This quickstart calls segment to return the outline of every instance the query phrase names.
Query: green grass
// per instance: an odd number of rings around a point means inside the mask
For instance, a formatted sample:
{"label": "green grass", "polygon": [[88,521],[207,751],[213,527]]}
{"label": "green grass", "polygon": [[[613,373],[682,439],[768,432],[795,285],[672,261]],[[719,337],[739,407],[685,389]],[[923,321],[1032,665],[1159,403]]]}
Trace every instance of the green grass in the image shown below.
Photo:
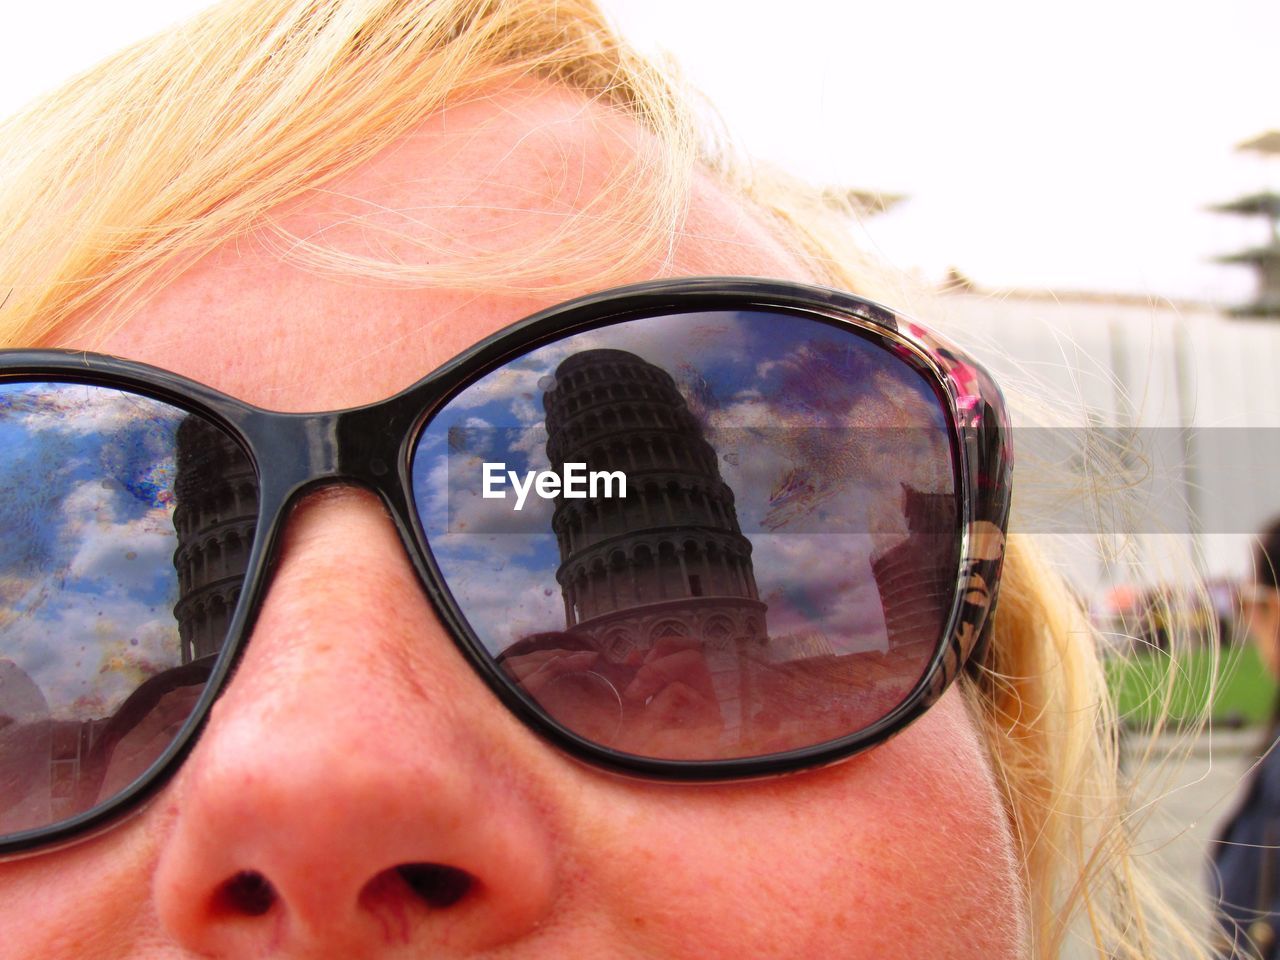
{"label": "green grass", "polygon": [[1169,680],[1170,667],[1167,655],[1156,652],[1145,652],[1107,662],[1108,681],[1121,715],[1130,726],[1149,726],[1157,716],[1163,699],[1169,697],[1169,722],[1175,724],[1196,720],[1209,698],[1210,678],[1216,663],[1220,669],[1210,715],[1216,723],[1238,718],[1249,725],[1261,724],[1268,719],[1276,694],[1276,686],[1261,664],[1252,646],[1248,644],[1219,651],[1209,648],[1192,651],[1179,658],[1178,671],[1170,687]]}

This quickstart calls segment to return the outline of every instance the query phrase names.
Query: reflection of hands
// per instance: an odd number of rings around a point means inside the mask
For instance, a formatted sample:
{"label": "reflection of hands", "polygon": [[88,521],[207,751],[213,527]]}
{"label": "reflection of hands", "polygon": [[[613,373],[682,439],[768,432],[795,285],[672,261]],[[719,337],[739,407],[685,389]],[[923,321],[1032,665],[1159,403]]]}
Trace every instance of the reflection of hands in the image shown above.
{"label": "reflection of hands", "polygon": [[615,745],[622,722],[622,703],[616,688],[608,677],[594,669],[600,660],[599,652],[556,648],[537,650],[504,659],[503,665],[520,686],[553,718],[577,734],[607,745]]}
{"label": "reflection of hands", "polygon": [[626,688],[624,696],[629,706],[639,711],[641,722],[637,732],[644,741],[668,731],[686,731],[694,727],[710,732],[718,732],[723,723],[711,677],[701,645],[691,640],[663,638],[649,651],[631,683]]}
{"label": "reflection of hands", "polygon": [[613,664],[598,651],[560,648],[540,649],[502,659],[503,669],[551,716],[575,733],[617,750],[657,756],[694,758],[715,755],[724,723],[702,646],[693,640],[665,638],[641,657],[637,651],[626,663]]}
{"label": "reflection of hands", "polygon": [[507,658],[503,665],[524,690],[536,699],[558,678],[590,670],[601,655],[595,651],[551,649],[533,651],[524,655]]}

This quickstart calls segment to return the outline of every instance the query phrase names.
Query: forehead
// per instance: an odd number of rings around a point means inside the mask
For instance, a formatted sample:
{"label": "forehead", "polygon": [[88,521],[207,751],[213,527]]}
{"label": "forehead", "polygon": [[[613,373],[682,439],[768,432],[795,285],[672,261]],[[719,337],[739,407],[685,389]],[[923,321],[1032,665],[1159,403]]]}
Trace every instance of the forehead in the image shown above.
{"label": "forehead", "polygon": [[[636,179],[659,146],[632,121],[567,90],[530,86],[474,98],[435,115],[374,158],[270,211],[257,233],[225,242],[150,297],[128,319],[105,335],[73,324],[56,345],[111,353],[162,366],[257,404],[283,410],[329,409],[371,402],[408,385],[475,342],[536,310],[607,285],[666,276],[719,273],[811,279],[801,264],[739,201],[702,174],[695,175],[684,222],[667,236],[650,237],[649,249],[637,251],[586,241],[593,231],[623,236]],[[510,280],[466,286],[467,270],[474,267],[478,275],[506,274]],[[456,282],[431,283],[432,274],[449,274]],[[619,276],[618,256],[633,254]]]}

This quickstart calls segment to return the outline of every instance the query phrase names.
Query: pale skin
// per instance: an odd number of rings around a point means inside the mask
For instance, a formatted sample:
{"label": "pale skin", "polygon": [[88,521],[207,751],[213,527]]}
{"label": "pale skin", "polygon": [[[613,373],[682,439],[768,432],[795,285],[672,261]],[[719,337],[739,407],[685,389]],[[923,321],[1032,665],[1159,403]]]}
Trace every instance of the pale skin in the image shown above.
{"label": "pale skin", "polygon": [[[288,519],[283,557],[242,662],[192,756],[149,807],[94,840],[0,866],[0,929],[13,956],[102,958],[255,957],[971,957],[995,960],[1025,955],[1025,910],[1014,842],[982,742],[956,689],[899,737],[842,765],[776,780],[699,788],[627,780],[580,765],[540,739],[505,710],[461,657],[428,602],[393,526],[372,495],[336,487],[309,497]],[[72,326],[57,341],[157,364],[254,403],[283,410],[331,409],[384,399],[492,331],[567,296],[393,288],[325,279],[243,239],[203,259],[107,336]],[[529,249],[595,196],[642,138],[628,123],[565,92],[528,88],[473,100],[431,119],[412,137],[280,215],[290,229],[307,234],[374,207],[413,210],[395,229],[419,232],[447,254]],[[813,278],[733,197],[705,181],[697,189],[683,238],[631,278],[712,273]],[[466,872],[472,884],[453,906],[431,906],[404,884],[397,866],[441,863]],[[268,911],[253,916],[218,894],[241,871],[260,872],[276,892]],[[326,230],[323,241],[382,256],[395,241],[349,224]],[[581,263],[546,278],[590,292],[596,265]]]}

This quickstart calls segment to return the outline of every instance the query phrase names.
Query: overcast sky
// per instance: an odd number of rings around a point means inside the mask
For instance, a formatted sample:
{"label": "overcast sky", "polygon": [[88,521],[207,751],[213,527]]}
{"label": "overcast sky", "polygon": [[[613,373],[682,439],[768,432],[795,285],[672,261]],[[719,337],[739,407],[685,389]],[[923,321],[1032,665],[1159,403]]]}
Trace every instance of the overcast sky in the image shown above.
{"label": "overcast sky", "polygon": [[[906,194],[909,200],[861,229],[862,239],[895,266],[934,278],[952,264],[984,285],[1123,292],[1232,302],[1248,298],[1253,284],[1246,269],[1213,265],[1211,257],[1260,243],[1267,236],[1261,223],[1205,212],[1207,205],[1280,183],[1280,162],[1234,152],[1236,143],[1280,124],[1280,90],[1276,67],[1280,4],[1267,0],[1170,3],[1144,0],[1084,0],[1054,5],[1017,0],[842,2],[834,0],[604,0],[641,46],[668,49],[720,109],[729,128],[748,150],[819,182]],[[0,112],[5,113],[111,52],[206,5],[205,0],[66,0],[6,10],[6,53],[0,61]]]}

